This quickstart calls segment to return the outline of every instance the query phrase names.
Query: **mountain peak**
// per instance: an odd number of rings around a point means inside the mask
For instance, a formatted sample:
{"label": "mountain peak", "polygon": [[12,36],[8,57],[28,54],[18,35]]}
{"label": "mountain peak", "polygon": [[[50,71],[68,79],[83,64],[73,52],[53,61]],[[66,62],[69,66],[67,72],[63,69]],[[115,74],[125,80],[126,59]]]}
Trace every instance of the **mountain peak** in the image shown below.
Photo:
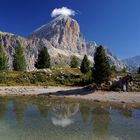
{"label": "mountain peak", "polygon": [[52,21],[57,21],[58,19],[58,21],[60,20],[69,21],[67,20],[72,21],[77,22],[77,21],[69,16],[61,15],[57,17]]}
{"label": "mountain peak", "polygon": [[[80,27],[77,21],[69,16],[61,15],[55,18],[47,24],[44,25],[34,31],[29,37],[34,43],[33,45],[39,48],[43,46],[47,47],[50,54],[54,57],[56,62],[59,63],[59,59],[58,58],[62,59],[62,61],[65,61],[64,63],[68,64],[70,59],[70,55],[74,55],[80,58],[81,60],[85,54],[87,55],[91,62],[93,62],[93,57],[96,51],[97,46],[96,42],[91,41],[91,42],[85,40],[80,30]],[[123,68],[124,66],[108,49],[106,52],[110,59],[111,64],[113,64],[118,68]]]}
{"label": "mountain peak", "polygon": [[57,20],[68,19],[72,19],[70,20],[74,19],[69,16],[63,15],[59,15],[61,16],[58,16],[54,19]]}
{"label": "mountain peak", "polygon": [[[12,69],[13,65],[13,57],[15,46],[20,45],[24,47],[26,59],[27,59],[28,67],[27,69],[32,70],[34,70],[34,65],[37,59],[38,53],[40,48],[43,47],[47,47],[52,60],[53,65],[55,66],[64,64],[65,65],[69,65],[71,55],[75,55],[76,56],[81,60],[82,60],[84,55],[86,54],[91,62],[93,63],[93,58],[96,51],[97,45],[96,43],[92,41],[90,42],[85,40],[81,32],[80,31],[80,27],[77,21],[70,17],[61,15],[57,17],[51,21],[49,23],[42,26],[36,30],[30,35],[29,40],[28,38],[26,39],[16,35],[10,33],[0,32],[0,44],[4,47],[8,57],[10,69]],[[106,51],[107,54],[110,59],[109,59],[111,64],[113,64],[118,68],[123,68],[124,66],[113,54],[108,51]]]}
{"label": "mountain peak", "polygon": [[52,46],[56,48],[70,50],[75,52],[76,50],[77,52],[77,43],[80,37],[80,27],[76,20],[75,20],[68,16],[60,15],[51,21],[47,24],[44,25],[37,29],[31,34],[30,38],[38,38],[42,39],[43,38],[50,42]]}
{"label": "mountain peak", "polygon": [[73,22],[79,26],[76,20],[75,20],[69,16],[61,15],[57,17],[51,21],[47,24],[45,24],[35,30],[31,35],[31,36],[37,34],[39,33],[37,32],[42,32],[43,30],[47,30],[47,28],[51,27],[49,26],[53,26],[57,25],[58,27],[58,25],[62,26],[63,23],[63,25],[67,22]]}

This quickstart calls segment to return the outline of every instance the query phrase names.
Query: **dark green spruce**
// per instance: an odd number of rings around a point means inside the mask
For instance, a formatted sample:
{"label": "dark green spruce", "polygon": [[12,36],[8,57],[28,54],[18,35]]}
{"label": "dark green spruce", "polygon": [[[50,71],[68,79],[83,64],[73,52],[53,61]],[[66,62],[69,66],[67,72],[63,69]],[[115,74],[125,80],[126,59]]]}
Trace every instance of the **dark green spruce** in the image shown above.
{"label": "dark green spruce", "polygon": [[111,68],[112,73],[113,72],[117,72],[117,69],[115,65],[112,65]]}
{"label": "dark green spruce", "polygon": [[19,45],[15,47],[15,53],[13,57],[14,57],[13,64],[13,69],[16,71],[25,71],[27,66],[26,60],[25,57],[23,48]]}
{"label": "dark green spruce", "polygon": [[2,46],[0,44],[0,71],[4,71],[8,70],[8,60],[5,52]]}
{"label": "dark green spruce", "polygon": [[90,61],[88,59],[87,55],[84,55],[84,57],[81,63],[80,69],[83,74],[87,74],[85,73],[89,72],[90,68]]}
{"label": "dark green spruce", "polygon": [[138,74],[140,74],[140,66],[138,69]]}
{"label": "dark green spruce", "polygon": [[35,65],[37,69],[38,68],[39,69],[50,68],[51,64],[50,60],[50,56],[46,47],[43,47],[40,51],[38,55],[38,59]]}
{"label": "dark green spruce", "polygon": [[71,68],[75,68],[79,67],[79,59],[75,56],[71,56],[71,60],[70,65]]}
{"label": "dark green spruce", "polygon": [[111,70],[108,58],[106,55],[104,48],[101,46],[99,46],[96,51],[94,58],[94,66],[93,73],[93,77],[97,85],[99,85],[103,83],[108,82],[110,79],[111,74]]}

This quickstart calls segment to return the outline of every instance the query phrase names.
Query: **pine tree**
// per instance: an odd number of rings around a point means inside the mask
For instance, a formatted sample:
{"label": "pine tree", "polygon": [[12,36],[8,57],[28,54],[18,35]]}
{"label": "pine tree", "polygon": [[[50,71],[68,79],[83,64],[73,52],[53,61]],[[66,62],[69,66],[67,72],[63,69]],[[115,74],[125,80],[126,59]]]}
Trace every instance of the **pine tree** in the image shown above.
{"label": "pine tree", "polygon": [[77,68],[79,65],[79,60],[76,56],[72,56],[71,59],[71,60],[70,64],[71,68]]}
{"label": "pine tree", "polygon": [[138,74],[140,74],[140,66],[138,69]]}
{"label": "pine tree", "polygon": [[111,71],[113,72],[117,72],[116,66],[114,65],[111,66]]}
{"label": "pine tree", "polygon": [[50,60],[50,56],[46,47],[45,47],[41,49],[38,55],[38,59],[35,65],[37,67],[35,68],[41,69],[46,68],[50,68],[51,64]]}
{"label": "pine tree", "polygon": [[95,65],[94,63],[93,77],[97,85],[100,85],[101,83],[108,82],[110,78],[111,72],[109,61],[107,56],[106,56],[104,48],[101,46],[99,46],[96,51],[94,58],[94,61]]}
{"label": "pine tree", "polygon": [[15,47],[15,53],[13,57],[14,57],[13,63],[13,67],[15,71],[25,71],[27,66],[26,62],[23,48],[19,45]]}
{"label": "pine tree", "polygon": [[125,68],[123,68],[121,72],[123,73],[127,73],[127,69]]}
{"label": "pine tree", "polygon": [[81,63],[80,69],[82,73],[86,74],[90,69],[90,61],[88,59],[87,55],[84,55],[84,57]]}
{"label": "pine tree", "polygon": [[5,52],[4,51],[2,46],[0,46],[0,71],[4,71],[8,69],[8,60]]}

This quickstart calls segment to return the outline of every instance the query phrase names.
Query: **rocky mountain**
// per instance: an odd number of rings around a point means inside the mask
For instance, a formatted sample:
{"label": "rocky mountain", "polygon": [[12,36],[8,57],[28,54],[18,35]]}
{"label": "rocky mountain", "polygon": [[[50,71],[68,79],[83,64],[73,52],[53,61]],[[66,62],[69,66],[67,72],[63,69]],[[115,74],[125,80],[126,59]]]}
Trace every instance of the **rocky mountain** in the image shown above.
{"label": "rocky mountain", "polygon": [[[64,55],[68,57],[68,56],[75,55],[80,58],[80,57],[82,58],[84,54],[87,54],[88,56],[88,52],[92,55],[90,56],[89,54],[89,60],[90,58],[92,62],[93,60],[93,58],[91,57],[95,50],[97,46],[95,42],[87,42],[83,37],[81,32],[80,31],[80,27],[76,20],[73,19],[67,16],[59,16],[48,24],[42,26],[34,31],[29,37],[29,38],[33,40],[39,39],[45,44],[49,44],[46,46],[50,49],[50,53],[52,53],[53,57],[55,52],[55,55]],[[53,53],[52,51],[53,49]]]}
{"label": "rocky mountain", "polygon": [[132,67],[139,67],[140,65],[140,55],[135,56],[130,58],[123,59],[122,61],[128,65]]}
{"label": "rocky mountain", "polygon": [[105,48],[107,56],[108,56],[110,64],[115,66],[118,70],[125,68],[128,68],[128,66],[120,60],[107,48]]}
{"label": "rocky mountain", "polygon": [[[37,29],[32,33],[30,34],[28,38],[24,38],[10,33],[0,32],[0,45],[2,45],[8,57],[10,70],[11,69],[12,69],[13,64],[12,63],[15,45],[16,46],[20,44],[24,49],[27,62],[28,65],[27,70],[35,70],[35,69],[34,65],[37,59],[38,53],[40,48],[45,47],[47,47],[51,57],[53,67],[60,66],[58,67],[67,66],[70,64],[70,57],[73,55],[77,56],[81,60],[85,54],[87,54],[90,61],[93,62],[93,57],[97,47],[97,44],[93,41],[89,42],[85,40],[80,30],[80,27],[76,20],[73,19],[67,16],[59,16],[53,20],[49,23],[44,25]],[[118,69],[122,69],[126,66],[119,60],[107,49],[106,48],[106,52],[109,58],[111,64],[115,65]]]}
{"label": "rocky mountain", "polygon": [[36,57],[37,59],[37,55],[38,49],[37,50],[36,46],[32,45],[33,43],[33,41],[31,40],[29,40],[20,36],[12,34],[13,33],[1,32],[0,33],[0,45],[4,47],[4,50],[7,55],[8,59],[8,63],[10,71],[12,68],[13,70],[13,56],[15,52],[15,48],[17,45],[21,45],[24,48],[25,56],[27,63],[27,70],[34,70],[34,65]]}

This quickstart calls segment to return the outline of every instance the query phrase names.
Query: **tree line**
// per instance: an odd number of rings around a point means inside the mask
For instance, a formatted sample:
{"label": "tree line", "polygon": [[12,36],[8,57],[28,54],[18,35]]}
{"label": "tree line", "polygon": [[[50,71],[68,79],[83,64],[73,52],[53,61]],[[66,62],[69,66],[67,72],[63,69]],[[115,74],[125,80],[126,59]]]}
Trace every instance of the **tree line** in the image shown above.
{"label": "tree line", "polygon": [[[88,59],[87,55],[85,55],[81,63],[80,68],[80,69],[83,74],[87,74],[90,71],[92,71],[92,75],[93,79],[97,85],[100,85],[101,83],[108,82],[110,80],[111,72],[111,66],[110,66],[108,58],[103,47],[101,46],[99,46],[99,48],[98,46],[95,54],[94,57],[94,63],[92,68],[90,65],[90,61]],[[73,68],[75,68],[79,66],[79,62],[78,58],[75,57],[77,56],[73,56],[71,60],[70,66]]]}
{"label": "tree line", "polygon": [[[15,52],[13,56],[13,70],[18,71],[25,71],[27,66],[26,60],[24,55],[24,51],[22,47],[19,45],[15,47]],[[4,49],[1,45],[0,48],[0,71],[7,71],[9,69],[8,60],[6,53],[4,50]]]}
{"label": "tree line", "polygon": [[[19,45],[15,47],[15,52],[13,56],[13,70],[16,71],[26,71],[27,67],[27,61],[26,61],[24,52],[23,48]],[[35,67],[39,69],[48,68],[50,68],[50,56],[48,52],[47,48],[42,48],[39,53],[38,56],[37,62],[35,63]],[[3,47],[1,45],[0,47],[0,71],[7,71],[9,68],[8,59],[5,51]]]}
{"label": "tree line", "polygon": [[[79,58],[75,56],[72,56],[70,60],[70,67],[72,68],[76,68],[80,66],[80,70],[85,76],[89,71],[92,72],[92,76],[95,82],[95,83],[100,85],[101,83],[108,82],[110,79],[112,69],[116,69],[110,66],[108,57],[107,56],[103,47],[102,46],[98,46],[100,47],[97,47],[94,57],[94,63],[92,67],[87,55],[84,55],[81,65],[79,59]],[[23,48],[19,45],[15,47],[15,52],[13,56],[13,70],[18,71],[26,71],[27,67],[27,61],[26,61],[24,52]],[[36,63],[35,62],[35,67],[38,69],[50,68],[51,66],[51,61],[50,56],[46,47],[44,47],[40,49],[38,53],[38,57]],[[1,45],[0,48],[0,71],[3,71],[8,70],[8,59],[3,47]]]}

